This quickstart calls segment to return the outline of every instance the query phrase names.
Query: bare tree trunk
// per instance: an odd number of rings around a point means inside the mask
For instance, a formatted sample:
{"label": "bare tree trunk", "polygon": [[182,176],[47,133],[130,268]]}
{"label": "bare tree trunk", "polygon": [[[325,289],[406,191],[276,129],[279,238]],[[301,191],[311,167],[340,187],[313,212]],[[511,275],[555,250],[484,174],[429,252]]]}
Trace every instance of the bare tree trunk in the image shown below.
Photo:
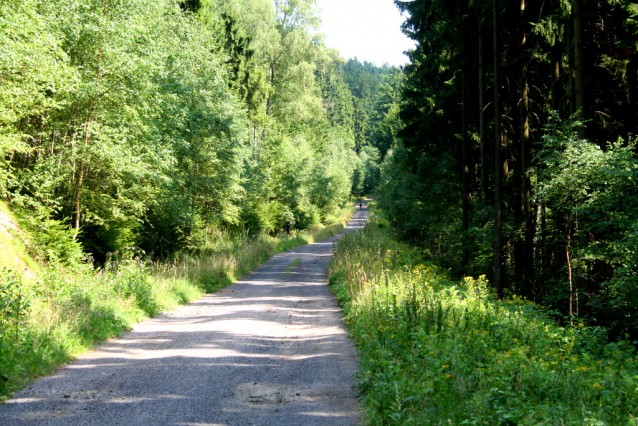
{"label": "bare tree trunk", "polygon": [[572,268],[570,255],[571,241],[571,224],[570,222],[567,238],[567,243],[565,251],[566,253],[566,257],[568,269],[569,289],[569,308],[570,324],[573,328],[573,287]]}
{"label": "bare tree trunk", "polygon": [[575,86],[574,45],[574,22],[573,15],[570,15],[568,19],[567,31],[568,51],[569,82],[569,106],[570,116],[573,116],[576,112],[575,90]]}
{"label": "bare tree trunk", "polygon": [[[81,215],[81,203],[80,203],[85,171],[85,162],[82,158],[79,165],[78,175],[76,179],[76,185],[74,197],[75,219],[75,229],[74,238],[76,238],[79,232]],[[85,149],[88,145],[91,137],[90,125],[91,126],[93,119],[93,112],[91,112],[87,121],[86,125],[84,143]],[[91,109],[95,108],[95,100]]]}
{"label": "bare tree trunk", "polygon": [[628,114],[626,121],[626,126],[629,132],[635,137],[638,132],[638,60],[635,52],[630,58],[626,68],[627,76],[627,83],[629,91],[629,107],[627,112]]}
{"label": "bare tree trunk", "polygon": [[499,296],[502,295],[503,287],[503,256],[502,251],[503,247],[502,234],[502,197],[503,173],[501,156],[502,152],[501,115],[501,107],[499,95],[500,88],[499,73],[499,49],[498,34],[499,30],[498,25],[498,12],[497,8],[498,0],[493,0],[493,31],[494,53],[494,101],[495,121],[494,126],[495,138],[494,142],[495,160],[494,174],[495,200],[494,259],[494,285]]}
{"label": "bare tree trunk", "polygon": [[549,251],[547,245],[547,222],[546,209],[545,205],[541,205],[541,232],[540,230],[541,237],[541,244],[542,250],[541,257],[542,255],[541,268],[541,274],[544,274],[549,271],[549,266],[550,262],[549,257]]}
{"label": "bare tree trunk", "polygon": [[527,60],[525,51],[527,38],[524,15],[526,4],[526,0],[521,0],[521,24],[520,47],[522,63],[520,78],[520,88],[521,92],[520,107],[521,154],[521,166],[523,206],[524,226],[523,271],[524,279],[528,279],[531,275],[533,271],[533,239],[534,235],[533,220],[531,205],[531,187],[530,176],[528,168],[530,147],[529,104],[529,91],[527,75]]}
{"label": "bare tree trunk", "polygon": [[560,44],[557,44],[553,49],[551,61],[552,61],[552,89],[551,93],[552,97],[552,110],[556,111],[560,110],[561,101],[562,95],[563,97],[562,88],[560,83],[561,63],[561,57]]}
{"label": "bare tree trunk", "polygon": [[81,211],[81,202],[80,204],[82,185],[83,187],[84,167],[85,163],[81,159],[76,182],[76,186],[74,198],[75,217],[74,230],[75,228],[74,238],[77,238],[78,232],[79,234]]}
{"label": "bare tree trunk", "polygon": [[467,145],[466,112],[466,93],[464,71],[462,77],[462,153],[463,173],[462,171],[463,195],[462,203],[463,207],[462,219],[463,237],[463,243],[462,264],[463,268],[467,268],[469,261],[469,252],[468,241],[470,197],[469,180],[469,168],[468,153],[469,149]]}
{"label": "bare tree trunk", "polygon": [[485,133],[485,122],[483,112],[485,107],[484,100],[485,85],[484,76],[484,56],[482,31],[479,23],[479,30],[478,41],[479,45],[478,60],[479,85],[478,89],[479,93],[479,130],[481,163],[481,190],[484,200],[488,198],[488,170],[487,151]]}
{"label": "bare tree trunk", "polygon": [[[269,68],[269,78],[271,86],[270,90],[268,94],[266,105],[266,116],[269,117],[271,116],[272,100],[272,91],[274,87],[275,77],[275,70],[272,64]],[[267,134],[267,127],[265,124],[262,134],[262,139],[266,140],[265,139]]]}
{"label": "bare tree trunk", "polygon": [[[574,63],[575,85],[575,107],[577,115],[577,119],[581,121],[585,121],[585,79],[584,66],[585,62],[584,57],[584,36],[583,31],[584,21],[583,0],[573,0],[574,36]],[[578,138],[585,139],[585,126],[578,126]]]}

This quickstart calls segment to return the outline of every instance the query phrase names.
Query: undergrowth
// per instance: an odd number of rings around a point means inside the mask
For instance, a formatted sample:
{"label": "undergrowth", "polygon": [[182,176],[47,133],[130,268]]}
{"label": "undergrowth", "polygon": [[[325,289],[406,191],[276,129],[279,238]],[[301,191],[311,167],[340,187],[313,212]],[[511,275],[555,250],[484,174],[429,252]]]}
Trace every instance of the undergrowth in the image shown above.
{"label": "undergrowth", "polygon": [[171,261],[156,265],[156,275],[166,278],[182,277],[201,286],[206,292],[213,292],[232,283],[237,279],[245,275],[279,252],[286,251],[299,246],[323,240],[339,233],[347,223],[354,212],[354,208],[345,208],[340,217],[335,217],[329,226],[313,225],[309,228],[304,230],[297,230],[290,234],[284,233],[274,236],[266,234],[233,236],[221,230],[211,230],[205,233],[190,251],[181,253]]}
{"label": "undergrowth", "polygon": [[433,264],[425,262],[415,250],[396,241],[384,220],[374,215],[361,233],[348,234],[339,242],[330,269],[330,285],[344,308],[349,329],[359,349],[361,358],[359,382],[367,423],[371,425],[555,425],[559,426],[578,425],[638,425],[638,369],[634,347],[627,342],[607,343],[605,330],[585,327],[560,327],[535,304],[519,299],[499,300],[494,297],[484,277],[453,282]]}
{"label": "undergrowth", "polygon": [[104,267],[97,269],[86,263],[50,263],[41,268],[37,279],[28,279],[13,270],[0,268],[0,402],[35,378],[51,373],[55,368],[107,338],[114,337],[127,330],[135,323],[198,298],[206,292],[211,292],[230,284],[279,252],[335,235],[344,227],[355,209],[347,208],[336,222],[329,226],[317,226],[291,235],[243,237],[233,239],[222,233],[211,234],[210,239],[202,242],[202,246],[169,262],[159,263],[149,262],[141,250],[130,247],[110,255]]}

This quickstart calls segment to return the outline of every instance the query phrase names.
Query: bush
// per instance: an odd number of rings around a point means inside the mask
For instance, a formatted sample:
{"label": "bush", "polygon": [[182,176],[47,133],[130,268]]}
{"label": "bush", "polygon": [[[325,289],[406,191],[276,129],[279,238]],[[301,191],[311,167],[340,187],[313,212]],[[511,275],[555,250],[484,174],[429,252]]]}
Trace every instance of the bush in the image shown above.
{"label": "bush", "polygon": [[130,247],[126,247],[120,252],[116,252],[110,256],[105,266],[105,270],[104,279],[111,281],[113,289],[117,292],[119,297],[126,299],[133,297],[137,306],[147,315],[151,317],[157,314],[161,311],[161,306],[156,302],[154,298],[149,267],[142,257],[145,253],[141,250]]}

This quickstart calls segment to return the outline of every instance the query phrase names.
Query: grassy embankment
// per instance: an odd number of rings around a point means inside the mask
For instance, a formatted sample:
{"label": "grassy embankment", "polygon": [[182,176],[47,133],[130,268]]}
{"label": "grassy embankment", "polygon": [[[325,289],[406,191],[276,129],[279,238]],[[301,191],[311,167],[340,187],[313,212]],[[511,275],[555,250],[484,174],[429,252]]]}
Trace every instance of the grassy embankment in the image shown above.
{"label": "grassy embankment", "polygon": [[361,363],[359,382],[367,423],[371,425],[554,425],[559,426],[638,425],[638,365],[634,347],[627,343],[607,343],[604,330],[579,327],[561,327],[533,303],[518,299],[498,300],[493,296],[485,279],[466,278],[460,282],[451,281],[434,265],[423,260],[415,249],[395,241],[385,219],[374,214],[364,231],[346,236],[340,241],[330,268],[330,285],[344,308],[349,329],[360,351]]}
{"label": "grassy embankment", "polygon": [[[29,241],[29,236],[18,228],[10,231],[13,236],[3,235],[2,251],[9,247],[16,253],[7,258],[13,261],[20,256],[20,265],[27,264],[31,265],[31,279],[15,271],[13,264],[3,263],[0,272],[0,402],[35,378],[47,374],[104,339],[115,336],[128,329],[135,323],[229,285],[277,253],[305,244],[325,239],[340,232],[355,210],[350,206],[338,217],[333,217],[328,226],[317,226],[291,235],[234,237],[219,231],[210,231],[195,252],[184,254],[170,263],[148,263],[140,251],[132,248],[114,254],[104,269],[97,270],[88,264],[66,265],[38,265],[28,258],[23,240]],[[0,207],[9,215],[5,205]]]}

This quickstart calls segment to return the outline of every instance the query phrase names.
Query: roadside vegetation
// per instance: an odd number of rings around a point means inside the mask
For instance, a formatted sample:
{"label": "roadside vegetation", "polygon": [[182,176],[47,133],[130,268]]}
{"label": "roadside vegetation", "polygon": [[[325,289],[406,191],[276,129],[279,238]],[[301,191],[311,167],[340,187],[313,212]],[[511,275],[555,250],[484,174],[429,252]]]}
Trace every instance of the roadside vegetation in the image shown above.
{"label": "roadside vegetation", "polygon": [[358,347],[361,358],[359,384],[367,423],[371,425],[607,425],[630,426],[638,423],[638,364],[635,360],[636,352],[632,344],[620,341],[609,344],[605,330],[576,324],[572,327],[560,325],[535,303],[511,295],[498,299],[484,276],[454,280],[448,272],[424,258],[421,251],[397,240],[387,220],[375,212],[363,232],[347,235],[339,242],[330,269],[330,285],[344,308],[348,327]]}
{"label": "roadside vegetation", "polygon": [[327,226],[316,226],[310,229],[275,235],[235,236],[217,231],[210,233],[198,251],[178,253],[171,261],[154,262],[141,250],[129,246],[109,255],[103,267],[95,268],[89,263],[79,263],[72,265],[48,265],[41,267],[37,278],[29,279],[7,268],[0,270],[0,365],[2,369],[0,377],[0,401],[4,399],[36,377],[47,374],[104,339],[117,336],[137,322],[198,298],[230,284],[279,252],[327,238],[340,232],[353,213],[355,208],[347,207]]}
{"label": "roadside vegetation", "polygon": [[638,59],[638,7],[629,1],[603,2],[577,0],[549,2],[394,0],[407,19],[402,28],[415,43],[404,68],[347,60],[323,44],[315,0],[0,0],[0,399],[100,340],[116,335],[136,322],[229,284],[277,252],[336,234],[351,211],[352,198],[376,191],[382,211],[361,234],[346,236],[339,246],[330,277],[364,357],[361,387],[371,424],[586,425],[637,425],[635,347],[638,343]]}
{"label": "roadside vegetation", "polygon": [[32,378],[45,374],[102,339],[116,335],[136,322],[229,284],[278,252],[337,234],[352,211],[349,199],[376,185],[379,177],[379,150],[370,144],[377,134],[391,144],[376,108],[402,77],[398,68],[344,60],[337,52],[326,47],[316,32],[320,20],[313,0],[171,0],[159,2],[155,0],[0,0],[0,257],[0,398],[5,398]]}

